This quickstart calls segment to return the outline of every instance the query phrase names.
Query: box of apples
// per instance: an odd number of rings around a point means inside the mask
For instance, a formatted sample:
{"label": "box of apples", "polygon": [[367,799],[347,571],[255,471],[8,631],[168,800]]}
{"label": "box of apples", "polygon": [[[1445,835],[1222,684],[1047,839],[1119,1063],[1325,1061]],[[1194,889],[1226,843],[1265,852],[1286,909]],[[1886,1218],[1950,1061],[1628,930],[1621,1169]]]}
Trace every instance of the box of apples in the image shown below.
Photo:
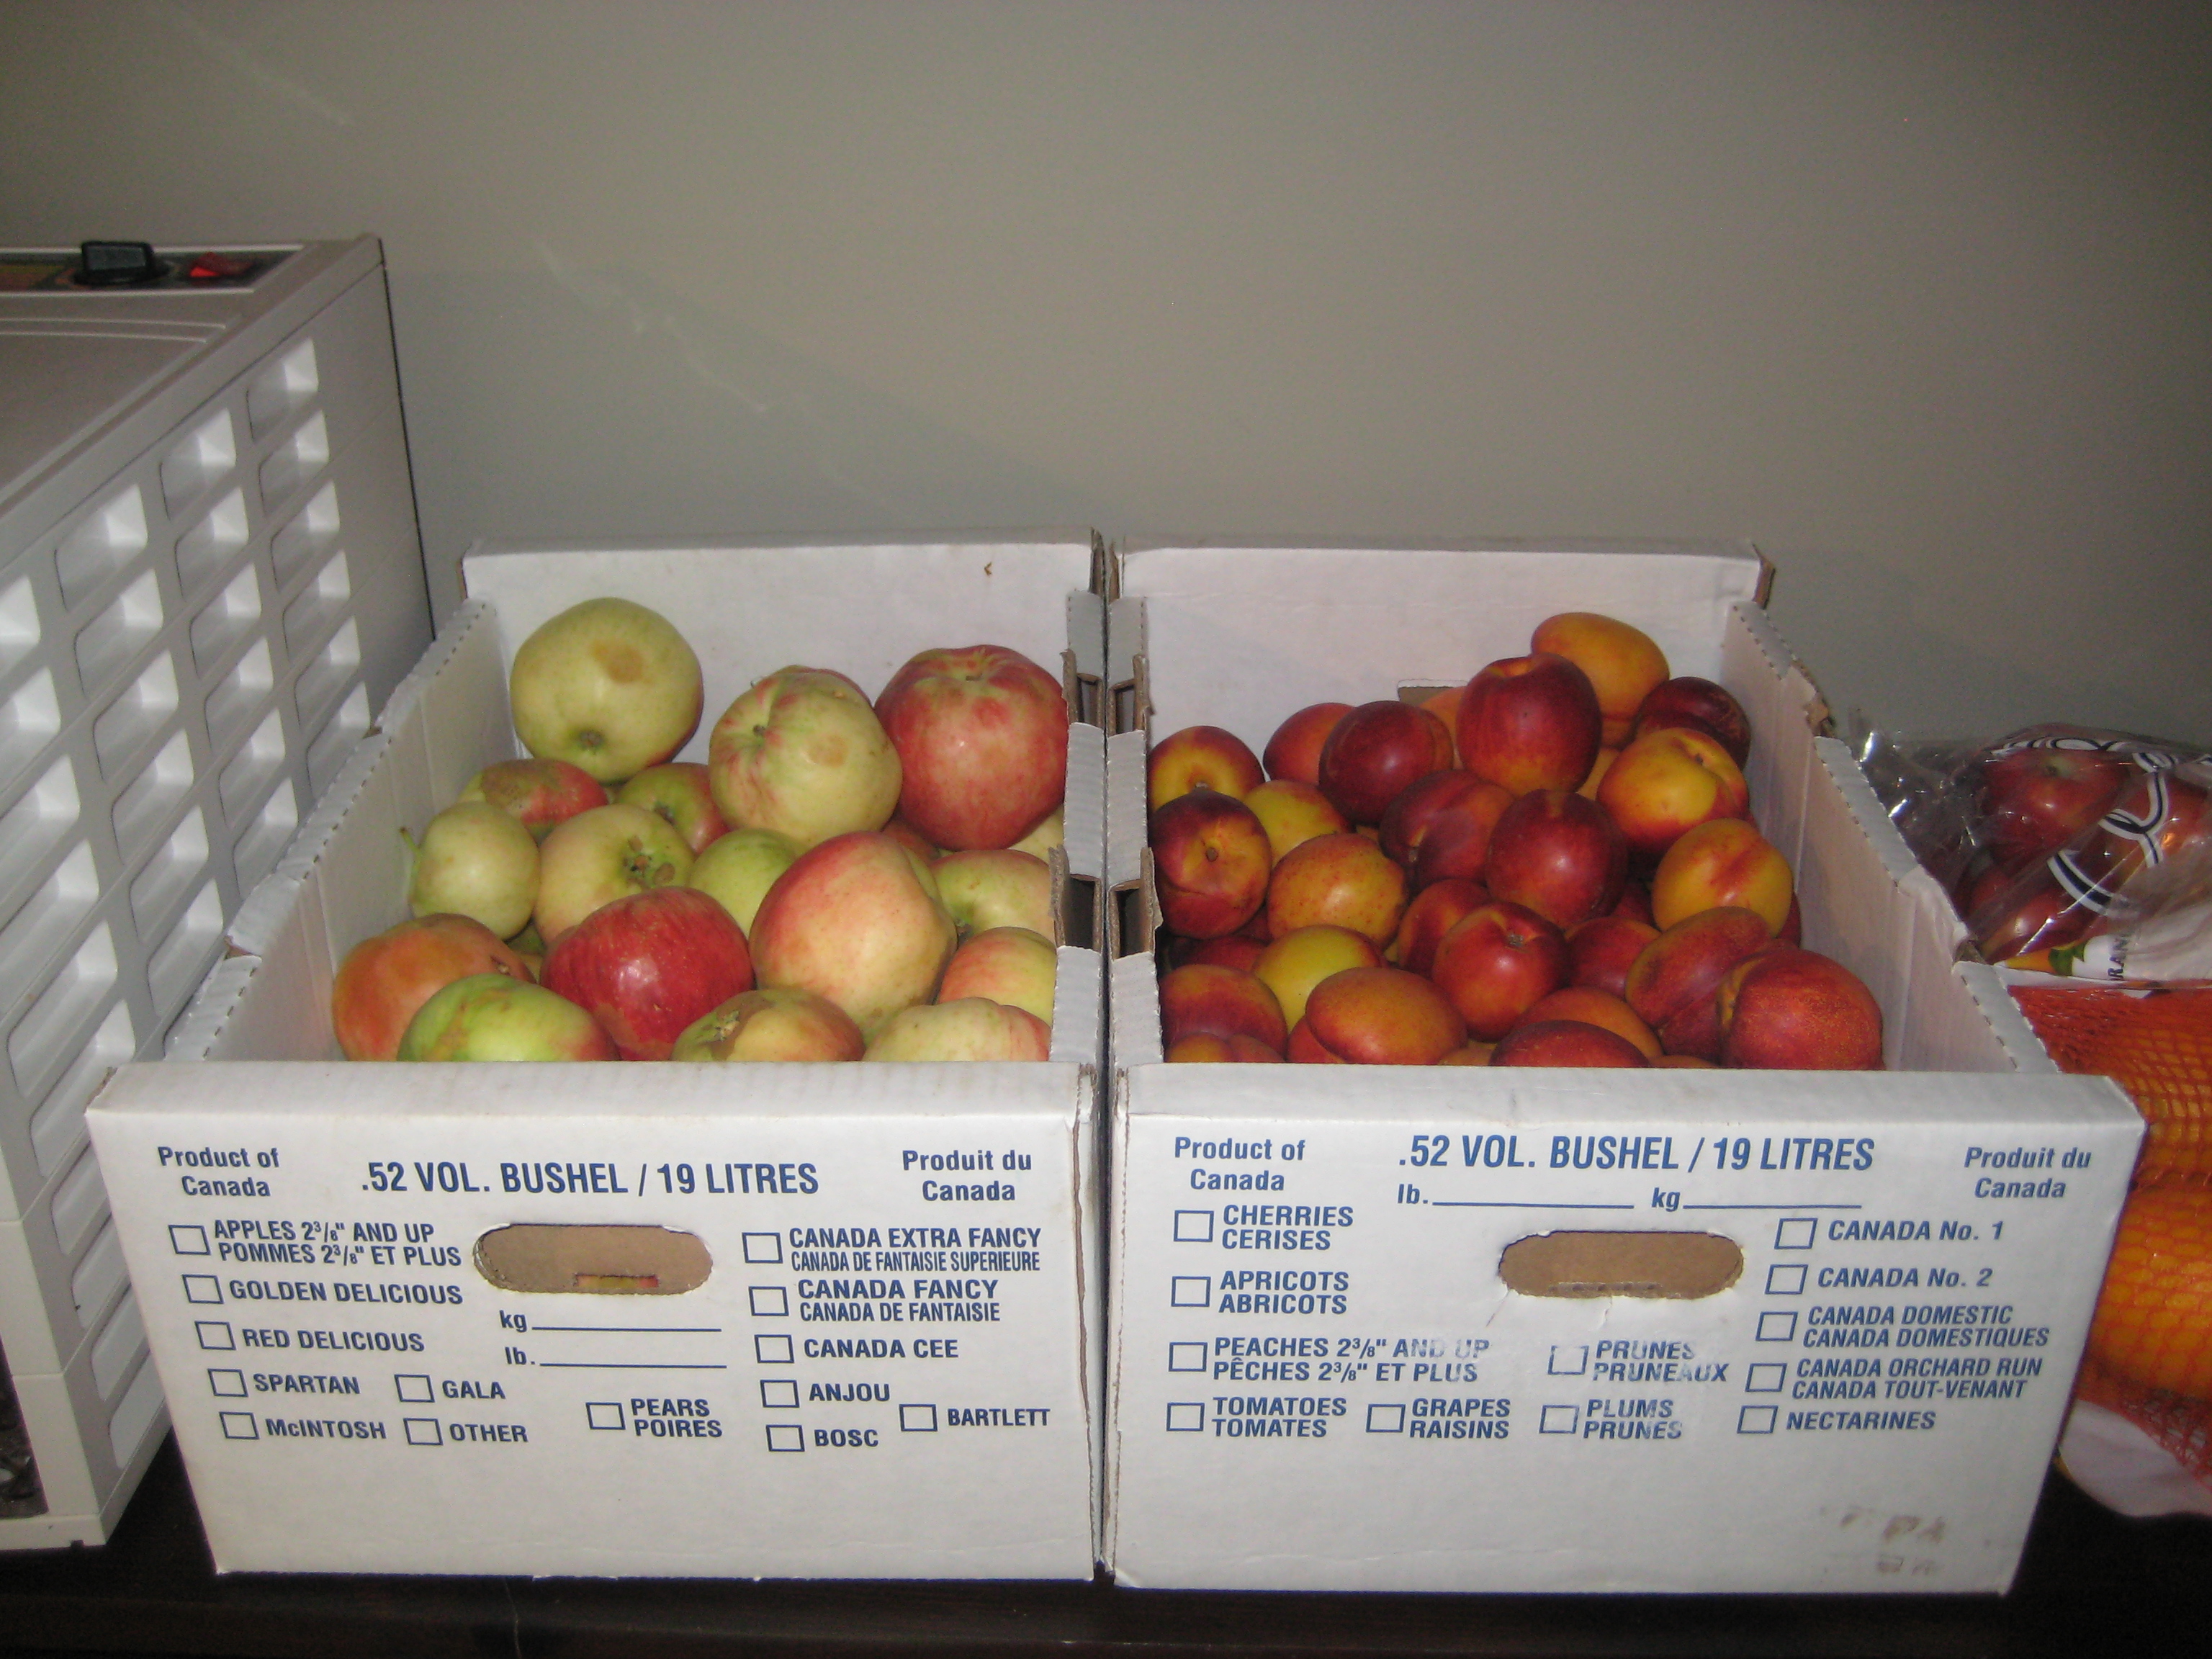
{"label": "box of apples", "polygon": [[218,1566],[228,1570],[836,1577],[1090,1577],[1096,1557],[1103,1333],[1096,1089],[1103,1040],[1103,740],[1092,706],[1104,650],[1098,550],[1088,534],[977,540],[478,547],[463,563],[468,596],[251,903],[162,1062],[124,1068],[96,1102],[94,1133],[152,1345]]}
{"label": "box of apples", "polygon": [[2009,1581],[2060,1424],[2141,1126],[2114,1090],[2057,1073],[1987,969],[1956,963],[1959,924],[1887,821],[1762,605],[1768,569],[1753,549],[1705,544],[1391,548],[1186,544],[1118,549],[1109,569],[1109,813],[1114,1281],[1108,1561],[1123,1582],[1162,1587],[1462,1590],[1990,1590]]}

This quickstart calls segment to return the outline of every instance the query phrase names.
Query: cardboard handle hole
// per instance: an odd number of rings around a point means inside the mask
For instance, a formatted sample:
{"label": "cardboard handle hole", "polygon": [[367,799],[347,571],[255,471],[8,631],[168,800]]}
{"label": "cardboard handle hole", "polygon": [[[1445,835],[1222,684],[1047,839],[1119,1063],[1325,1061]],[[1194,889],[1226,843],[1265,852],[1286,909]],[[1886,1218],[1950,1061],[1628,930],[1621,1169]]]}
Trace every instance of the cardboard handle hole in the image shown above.
{"label": "cardboard handle hole", "polygon": [[478,1273],[495,1288],[514,1292],[610,1295],[677,1295],[698,1288],[711,1274],[712,1261],[702,1242],[695,1235],[652,1225],[515,1224],[493,1230],[478,1238],[472,1255]]}
{"label": "cardboard handle hole", "polygon": [[1500,1258],[1499,1273],[1510,1289],[1527,1296],[1581,1298],[1619,1297],[1653,1299],[1687,1299],[1711,1296],[1735,1284],[1743,1271],[1743,1252],[1733,1240],[1707,1232],[1564,1231],[1524,1237],[1507,1246]]}

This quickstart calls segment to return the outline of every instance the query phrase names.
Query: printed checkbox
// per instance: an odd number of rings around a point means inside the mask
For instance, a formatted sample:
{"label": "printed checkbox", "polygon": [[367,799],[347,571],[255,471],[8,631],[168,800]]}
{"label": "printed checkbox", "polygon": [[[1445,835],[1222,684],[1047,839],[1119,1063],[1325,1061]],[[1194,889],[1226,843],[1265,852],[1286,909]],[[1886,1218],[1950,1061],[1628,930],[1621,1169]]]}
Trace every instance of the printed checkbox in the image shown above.
{"label": "printed checkbox", "polygon": [[1405,1429],[1406,1408],[1403,1404],[1370,1404],[1367,1409],[1365,1431],[1370,1433],[1403,1433]]}
{"label": "printed checkbox", "polygon": [[1785,1386],[1788,1365],[1777,1362],[1763,1362],[1752,1364],[1747,1370],[1745,1391],[1755,1393],[1780,1393]]}
{"label": "printed checkbox", "polygon": [[748,1291],[750,1312],[755,1317],[775,1317],[788,1316],[788,1301],[787,1289],[781,1286],[751,1286]]}
{"label": "printed checkbox", "polygon": [[395,1374],[393,1378],[397,1397],[401,1403],[432,1403],[434,1399],[431,1378],[426,1374]]}
{"label": "printed checkbox", "polygon": [[210,1368],[207,1372],[212,1395],[223,1398],[242,1398],[246,1396],[247,1391],[243,1372],[238,1370]]}
{"label": "printed checkbox", "polygon": [[900,1407],[900,1427],[902,1432],[936,1432],[938,1429],[938,1412],[935,1404],[902,1404]]}
{"label": "printed checkbox", "polygon": [[223,1437],[231,1440],[256,1440],[259,1438],[256,1420],[251,1412],[222,1412],[219,1416]]}
{"label": "printed checkbox", "polygon": [[1785,1218],[1778,1222],[1775,1248],[1784,1249],[1811,1249],[1815,1243],[1818,1221],[1813,1218]]}
{"label": "printed checkbox", "polygon": [[440,1423],[433,1418],[403,1418],[402,1424],[405,1443],[413,1446],[434,1447],[443,1443]]}
{"label": "printed checkbox", "polygon": [[1587,1373],[1589,1348],[1585,1345],[1571,1346],[1553,1345],[1549,1351],[1548,1374],[1557,1376],[1580,1376]]}
{"label": "printed checkbox", "polygon": [[766,1440],[769,1450],[773,1453],[802,1453],[805,1449],[804,1431],[800,1425],[794,1424],[773,1424],[766,1426]]}
{"label": "printed checkbox", "polygon": [[228,1322],[204,1321],[196,1322],[194,1327],[198,1345],[204,1351],[234,1351],[236,1345],[232,1328]]}
{"label": "printed checkbox", "polygon": [[783,1260],[781,1235],[775,1232],[745,1232],[741,1235],[744,1261],[750,1265],[763,1265],[780,1264]]}
{"label": "printed checkbox", "polygon": [[1804,1292],[1808,1270],[1804,1263],[1792,1264],[1775,1264],[1770,1267],[1766,1285],[1766,1292],[1771,1295],[1800,1295]]}
{"label": "printed checkbox", "polygon": [[1762,1342],[1786,1342],[1794,1340],[1796,1327],[1797,1315],[1793,1311],[1769,1311],[1760,1314],[1756,1332],[1756,1340]]}
{"label": "printed checkbox", "polygon": [[1737,1432],[1742,1435],[1771,1435],[1775,1431],[1779,1408],[1771,1405],[1746,1405],[1740,1408]]}
{"label": "printed checkbox", "polygon": [[1173,1218],[1173,1237],[1175,1242],[1212,1243],[1214,1236],[1214,1212],[1210,1210],[1176,1210]]}
{"label": "printed checkbox", "polygon": [[1205,1407],[1202,1402],[1169,1402],[1166,1410],[1166,1431],[1171,1432],[1201,1432],[1205,1420]]}
{"label": "printed checkbox", "polygon": [[1210,1305],[1210,1275],[1184,1276],[1179,1275],[1171,1277],[1170,1305],[1176,1307],[1206,1307]]}
{"label": "printed checkbox", "polygon": [[215,1276],[204,1274],[184,1274],[182,1281],[185,1299],[188,1304],[202,1305],[221,1305],[223,1298],[218,1280]]}
{"label": "printed checkbox", "polygon": [[796,1379],[762,1379],[759,1384],[762,1404],[765,1409],[796,1409],[800,1403]]}
{"label": "printed checkbox", "polygon": [[202,1224],[178,1224],[168,1226],[173,1253],[181,1255],[205,1256],[211,1253],[205,1229]]}
{"label": "printed checkbox", "polygon": [[619,1431],[625,1427],[624,1409],[619,1401],[586,1402],[587,1428],[592,1431]]}
{"label": "printed checkbox", "polygon": [[1542,1406],[1539,1423],[1539,1433],[1572,1435],[1577,1428],[1579,1408],[1574,1405],[1555,1405]]}
{"label": "printed checkbox", "polygon": [[767,1364],[787,1364],[794,1363],[793,1339],[787,1334],[760,1334],[754,1339],[757,1363]]}
{"label": "printed checkbox", "polygon": [[1203,1342],[1171,1342],[1169,1346],[1169,1370],[1172,1372],[1206,1372],[1207,1369],[1207,1345]]}

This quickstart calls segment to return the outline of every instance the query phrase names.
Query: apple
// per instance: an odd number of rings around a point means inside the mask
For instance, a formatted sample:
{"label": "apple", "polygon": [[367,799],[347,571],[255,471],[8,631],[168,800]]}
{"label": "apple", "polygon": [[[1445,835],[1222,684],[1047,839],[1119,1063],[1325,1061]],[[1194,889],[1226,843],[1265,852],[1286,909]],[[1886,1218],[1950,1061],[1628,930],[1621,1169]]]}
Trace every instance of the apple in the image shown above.
{"label": "apple", "polygon": [[1044,859],[1006,848],[949,852],[931,866],[942,900],[963,939],[981,931],[1000,927],[1022,927],[1050,938],[1053,931],[1050,871]]}
{"label": "apple", "polygon": [[339,964],[331,989],[332,1024],[341,1051],[349,1060],[392,1060],[412,1017],[436,991],[460,978],[495,972],[521,981],[533,978],[520,955],[478,920],[455,915],[432,915],[406,921],[355,945]]}
{"label": "apple", "polygon": [[1240,738],[1223,728],[1206,724],[1179,729],[1153,744],[1147,754],[1147,800],[1153,811],[1171,800],[1200,787],[1240,800],[1265,780],[1261,763]]}
{"label": "apple", "polygon": [[891,1015],[871,1039],[862,1058],[872,1061],[936,1062],[971,1060],[1040,1061],[1050,1059],[1050,1031],[1048,1024],[1026,1011],[979,997],[908,1006]]}
{"label": "apple", "polygon": [[1586,1067],[1643,1067],[1653,1063],[1632,1041],[1610,1030],[1575,1019],[1554,1018],[1519,1024],[1498,1042],[1489,1058],[1489,1065]]}
{"label": "apple", "polygon": [[796,860],[801,849],[788,837],[769,829],[730,830],[708,844],[695,859],[684,884],[715,897],[749,934],[761,901],[776,879]]}
{"label": "apple", "polygon": [[900,815],[946,851],[1010,848],[1061,805],[1065,794],[1069,723],[1066,697],[1060,681],[1024,654],[1005,646],[984,644],[921,651],[897,670],[876,701],[876,712],[896,750],[904,776],[897,796]]}
{"label": "apple", "polygon": [[1587,777],[1601,742],[1602,720],[1595,691],[1584,671],[1566,659],[1546,651],[1489,663],[1467,684],[1458,708],[1457,751],[1462,766],[1518,795],[1540,787],[1572,791]]}
{"label": "apple", "polygon": [[1595,799],[1604,777],[1621,751],[1618,749],[1608,746],[1601,746],[1588,774],[1581,784],[1577,786],[1577,792],[1588,799]]}
{"label": "apple", "polygon": [[895,838],[879,832],[856,831],[829,839],[805,851],[773,886],[760,904],[750,937],[757,981],[765,987],[792,986],[813,991],[840,1006],[870,1037],[894,1014],[932,997],[957,943],[957,927],[939,898],[928,868]]}
{"label": "apple", "polygon": [[1780,930],[1787,920],[1794,897],[1794,880],[1786,860],[1749,822],[1737,817],[1711,820],[1682,833],[1662,855],[1650,881],[1652,922],[1663,931],[1698,910],[1720,906],[1741,906],[1761,915],[1771,933]]}
{"label": "apple", "polygon": [[1999,869],[2012,875],[2067,847],[2105,815],[2129,777],[2128,763],[2108,751],[2067,747],[2027,746],[1997,753],[1983,762],[1978,803],[1983,814],[1982,835]]}
{"label": "apple", "polygon": [[1436,1064],[1442,1066],[1488,1066],[1496,1047],[1494,1043],[1473,1040],[1442,1057]]}
{"label": "apple", "polygon": [[641,807],[612,802],[579,814],[555,827],[541,845],[538,889],[532,920],[549,948],[593,909],[627,894],[684,882],[694,861],[680,835],[663,819]]}
{"label": "apple", "polygon": [[1717,740],[1740,768],[1747,764],[1751,738],[1748,719],[1740,702],[1723,686],[1696,676],[1676,676],[1653,688],[1638,710],[1632,737],[1661,728],[1685,726],[1703,731]]}
{"label": "apple", "polygon": [[464,786],[457,799],[461,801],[488,801],[512,813],[540,841],[556,823],[589,808],[607,804],[609,797],[601,781],[568,761],[532,757],[497,762],[482,769]]}
{"label": "apple", "polygon": [[[1028,853],[1042,859],[1047,858],[1052,848],[1065,845],[1065,816],[1063,805],[1056,807],[1012,844],[1012,850]],[[902,822],[895,817],[893,825]]]}
{"label": "apple", "polygon": [[2059,883],[2046,866],[2033,866],[1983,898],[1965,917],[1968,930],[1985,961],[2002,964],[2036,952],[2063,948],[2090,936],[2101,917]]}
{"label": "apple", "polygon": [[1602,720],[1602,743],[1617,749],[1626,742],[1637,714],[1648,694],[1668,678],[1668,665],[1663,652],[1645,633],[1629,623],[1600,613],[1574,611],[1553,616],[1539,624],[1532,634],[1531,650],[1562,655],[1583,670],[1597,696]]}
{"label": "apple", "polygon": [[1438,942],[1429,975],[1465,1020],[1471,1036],[1492,1042],[1503,1037],[1529,1006],[1567,981],[1568,954],[1564,933],[1546,918],[1519,905],[1493,899],[1462,917]]}
{"label": "apple", "polygon": [[[895,812],[883,827],[883,832],[898,840],[926,864],[933,864],[945,850],[933,843],[904,819]],[[1045,856],[1041,850],[1037,856]]]}
{"label": "apple", "polygon": [[1244,804],[1258,817],[1267,835],[1273,857],[1278,862],[1296,845],[1316,836],[1343,832],[1352,827],[1316,785],[1282,777],[1261,783],[1243,797]]}
{"label": "apple", "polygon": [[1564,931],[1608,909],[1617,899],[1626,872],[1627,848],[1620,832],[1603,807],[1565,789],[1540,788],[1517,796],[1498,818],[1491,836],[1484,880],[1494,898],[1524,906],[1549,920]]}
{"label": "apple", "polygon": [[1429,773],[1407,785],[1389,803],[1376,824],[1379,845],[1411,872],[1419,848],[1431,824],[1441,813],[1465,801],[1494,797],[1498,812],[1513,799],[1504,788],[1462,769],[1448,768]]}
{"label": "apple", "polygon": [[1477,881],[1455,877],[1437,880],[1420,888],[1407,904],[1387,954],[1394,964],[1425,975],[1431,971],[1437,945],[1454,924],[1492,898],[1488,890]]}
{"label": "apple", "polygon": [[1718,1059],[1721,1036],[1717,1000],[1719,982],[1737,963],[1773,943],[1764,917],[1739,907],[1717,907],[1698,911],[1657,935],[1634,960],[1626,975],[1622,995],[1638,1017],[1656,1032],[1667,1052],[1692,1054],[1708,1060]]}
{"label": "apple", "polygon": [[709,733],[708,764],[714,801],[730,827],[775,829],[805,849],[838,834],[882,830],[900,800],[902,773],[899,754],[864,694],[848,677],[832,671],[791,665],[762,678],[729,706]]}
{"label": "apple", "polygon": [[1567,933],[1570,959],[1569,982],[1624,997],[1627,970],[1645,946],[1657,937],[1658,930],[1648,923],[1611,913],[1587,920]]}
{"label": "apple", "polygon": [[1158,989],[1164,1043],[1171,1046],[1187,1036],[1203,1031],[1225,1036],[1240,1032],[1258,1040],[1279,1054],[1288,1034],[1285,1013],[1273,989],[1254,973],[1212,964],[1194,963],[1176,969],[1162,977]]}
{"label": "apple", "polygon": [[1297,928],[1316,923],[1334,923],[1364,935],[1380,951],[1394,939],[1407,900],[1407,880],[1404,872],[1374,841],[1354,831],[1315,837],[1298,845],[1275,867],[1264,891],[1267,931],[1277,940]]}
{"label": "apple", "polygon": [[583,602],[556,615],[536,629],[517,650],[509,675],[510,707],[516,733],[532,756],[571,762],[604,784],[618,781],[673,756],[696,730],[702,711],[703,683],[699,660],[679,631],[660,613],[626,599],[606,596]]}
{"label": "apple", "polygon": [[502,939],[514,935],[529,923],[539,883],[539,844],[520,819],[489,802],[458,802],[432,817],[415,852],[409,884],[409,905],[413,916],[456,913],[474,917]]}
{"label": "apple", "polygon": [[1623,748],[1595,792],[1595,797],[1618,824],[1639,868],[1649,869],[1685,831],[1712,819],[1747,817],[1749,808],[1749,790],[1740,768],[1717,739],[1690,727],[1662,727],[1644,733]]}
{"label": "apple", "polygon": [[1454,736],[1452,766],[1456,769],[1462,765],[1457,757],[1456,738],[1458,708],[1465,690],[1464,685],[1454,685],[1437,690],[1421,700],[1419,706],[1437,717]]}
{"label": "apple", "polygon": [[393,1057],[406,1061],[509,1061],[613,1060],[620,1058],[612,1040],[585,1008],[542,986],[499,972],[468,975],[446,985],[425,1001],[409,1023]]}
{"label": "apple", "polygon": [[1325,701],[1300,708],[1285,720],[1268,740],[1261,757],[1267,777],[1318,786],[1320,753],[1328,735],[1342,717],[1352,711],[1352,704]]}
{"label": "apple", "polygon": [[1382,955],[1369,938],[1347,927],[1325,923],[1297,927],[1266,945],[1250,970],[1273,994],[1285,1024],[1294,1026],[1304,1016],[1306,1001],[1314,986],[1337,972],[1351,967],[1383,965]]}
{"label": "apple", "polygon": [[1266,947],[1267,940],[1252,936],[1248,930],[1209,939],[1184,939],[1170,933],[1160,957],[1171,967],[1194,963],[1206,963],[1252,971]]}
{"label": "apple", "polygon": [[1267,833],[1258,817],[1238,799],[1202,785],[1170,799],[1152,811],[1149,827],[1156,890],[1163,915],[1174,932],[1193,938],[1213,938],[1237,932],[1258,913],[1267,895],[1273,859]]}
{"label": "apple", "polygon": [[1165,1050],[1164,1060],[1176,1063],[1272,1063],[1283,1061],[1284,1054],[1254,1038],[1239,1033],[1224,1037],[1208,1032],[1194,1032]]}
{"label": "apple", "polygon": [[[2177,771],[2140,772],[2124,784],[2097,827],[2068,851],[2064,860],[2069,884],[2116,895],[2148,866],[2186,869],[2188,860],[2212,847],[2212,788]],[[2199,777],[2212,777],[2212,768],[2190,768]]]}
{"label": "apple", "polygon": [[1576,1022],[1604,1030],[1630,1042],[1648,1060],[1656,1060],[1663,1050],[1659,1038],[1620,996],[1607,992],[1570,983],[1547,994],[1526,1011],[1514,1029],[1517,1030],[1531,1024],[1549,1021]]}
{"label": "apple", "polygon": [[1437,987],[1418,975],[1386,966],[1352,967],[1326,978],[1312,988],[1299,1028],[1322,1053],[1308,1059],[1328,1058],[1353,1064],[1431,1065],[1465,1043],[1468,1034],[1464,1022]]}
{"label": "apple", "polygon": [[669,885],[625,896],[597,908],[559,938],[547,956],[541,983],[589,1011],[627,1060],[665,1060],[684,1030],[717,1006],[752,988],[755,975],[744,933],[716,900],[689,886]]}
{"label": "apple", "polygon": [[1632,872],[1623,884],[1621,896],[1607,914],[1636,921],[1650,925],[1653,923],[1649,886]]}
{"label": "apple", "polygon": [[655,812],[676,828],[695,856],[729,830],[713,797],[708,768],[700,762],[672,761],[646,768],[623,784],[614,799]]}
{"label": "apple", "polygon": [[1486,878],[1492,840],[1497,823],[1516,798],[1500,785],[1479,780],[1478,786],[1437,809],[1414,840],[1410,872],[1413,887],[1419,890],[1435,883],[1455,878],[1481,881]]}
{"label": "apple", "polygon": [[1036,931],[1019,927],[996,927],[976,933],[957,948],[946,968],[937,994],[941,1002],[977,996],[1024,1009],[1050,1024],[1054,1018],[1058,953],[1048,938]]}
{"label": "apple", "polygon": [[1882,1012],[1870,991],[1854,974],[1830,957],[1797,947],[1776,943],[1732,967],[1718,986],[1718,1014],[1722,1034],[1720,1060],[1725,1066],[1805,1069],[1882,1069]]}
{"label": "apple", "polygon": [[1386,810],[1400,792],[1423,777],[1452,768],[1453,735],[1435,715],[1418,706],[1395,700],[1378,700],[1358,705],[1338,721],[1323,744],[1319,761],[1318,787],[1351,823],[1378,826]]}
{"label": "apple", "polygon": [[681,1062],[797,1061],[853,1061],[860,1059],[866,1046],[858,1027],[844,1012],[825,998],[799,988],[757,988],[741,993],[701,1016],[678,1035],[668,1058]]}

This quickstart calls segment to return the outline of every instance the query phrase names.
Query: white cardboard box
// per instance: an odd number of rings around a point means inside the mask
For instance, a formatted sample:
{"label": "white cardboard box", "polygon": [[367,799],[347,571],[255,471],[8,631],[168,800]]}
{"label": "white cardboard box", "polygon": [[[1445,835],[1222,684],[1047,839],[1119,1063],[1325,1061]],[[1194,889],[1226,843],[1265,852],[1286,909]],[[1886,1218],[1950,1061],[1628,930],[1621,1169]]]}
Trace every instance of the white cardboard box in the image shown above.
{"label": "white cardboard box", "polygon": [[[1759,819],[1798,872],[1807,943],[1852,965],[1884,1003],[1887,1072],[1855,1074],[1164,1066],[1142,863],[1145,733],[1109,738],[1109,854],[1123,949],[1109,975],[1115,1060],[1108,1562],[1123,1583],[1170,1587],[1552,1591],[2002,1590],[2011,1579],[2063,1414],[2142,1126],[2112,1084],[2057,1073],[1988,969],[1954,966],[1958,922],[1896,836],[1841,745],[1814,736],[1818,694],[1764,618],[1757,554],[1734,547],[1298,549],[1153,545],[1118,554],[1109,627],[1110,678],[1160,733],[1207,721],[1260,744],[1295,708],[1462,681],[1489,659],[1523,653],[1533,625],[1560,609],[1597,609],[1642,625],[1682,672],[1722,680],[1745,702],[1757,734],[1748,774]],[[1586,1292],[1662,1274],[1624,1257],[1539,1276],[1584,1294],[1523,1294],[1500,1276],[1509,1244],[1574,1232],[1711,1236],[1726,1287],[1692,1297]]]}
{"label": "white cardboard box", "polygon": [[92,1108],[94,1136],[177,1431],[218,1569],[733,1577],[1090,1577],[1097,1553],[1103,1301],[1095,1097],[1103,1002],[1089,900],[1103,872],[1103,732],[1083,720],[1071,729],[1068,866],[1053,1059],[1033,1066],[352,1066],[337,1060],[326,1012],[331,972],[350,944],[404,917],[404,843],[483,764],[513,752],[503,678],[515,645],[544,617],[596,592],[635,597],[678,620],[706,665],[710,715],[758,677],[795,659],[841,668],[872,690],[918,648],[994,640],[1095,684],[1103,641],[1087,537],[985,542],[479,550],[464,568],[471,596],[251,905],[166,1062],[125,1066]]}

